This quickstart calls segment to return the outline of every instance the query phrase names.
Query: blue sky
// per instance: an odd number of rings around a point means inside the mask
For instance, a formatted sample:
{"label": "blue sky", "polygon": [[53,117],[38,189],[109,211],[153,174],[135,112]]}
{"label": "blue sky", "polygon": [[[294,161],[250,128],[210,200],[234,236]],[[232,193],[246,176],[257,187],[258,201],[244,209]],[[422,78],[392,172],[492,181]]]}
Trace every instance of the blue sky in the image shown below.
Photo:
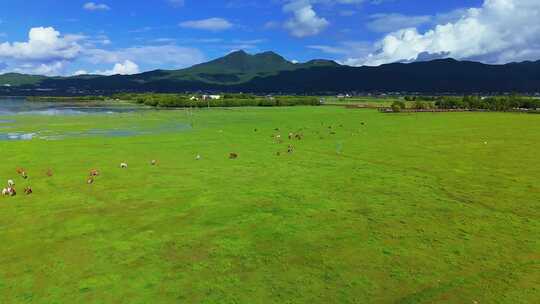
{"label": "blue sky", "polygon": [[492,63],[539,59],[540,25],[540,0],[463,0],[447,1],[391,0],[190,0],[98,0],[94,1],[64,0],[3,0],[0,4],[0,72],[18,72],[54,75],[71,75],[75,73],[127,74],[155,69],[177,69],[225,55],[234,50],[243,49],[251,53],[270,50],[281,54],[290,60],[304,61],[316,58],[327,58],[351,65],[377,65],[385,63],[451,56],[460,59],[469,59]]}

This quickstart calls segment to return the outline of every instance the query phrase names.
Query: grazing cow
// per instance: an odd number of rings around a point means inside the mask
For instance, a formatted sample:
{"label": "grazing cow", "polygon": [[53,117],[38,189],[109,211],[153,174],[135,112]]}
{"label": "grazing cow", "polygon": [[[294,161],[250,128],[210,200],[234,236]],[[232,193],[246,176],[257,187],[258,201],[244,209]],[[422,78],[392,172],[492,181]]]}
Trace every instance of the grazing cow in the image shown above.
{"label": "grazing cow", "polygon": [[121,163],[120,166],[120,168],[124,169],[128,168],[128,164],[126,163]]}
{"label": "grazing cow", "polygon": [[293,153],[294,151],[294,147],[291,145],[289,145],[288,148],[288,153]]}
{"label": "grazing cow", "polygon": [[87,184],[93,184],[94,183],[94,179],[95,178],[91,177],[87,180]]}
{"label": "grazing cow", "polygon": [[289,133],[288,137],[290,141],[291,139],[292,141],[294,134],[293,133]]}
{"label": "grazing cow", "polygon": [[11,187],[13,187],[15,185],[14,181],[10,179],[9,181],[8,179],[7,185],[8,183],[8,188]]}
{"label": "grazing cow", "polygon": [[2,196],[6,196],[9,195],[9,192],[7,188],[4,188],[2,191]]}
{"label": "grazing cow", "polygon": [[230,153],[229,155],[229,159],[237,159],[238,158],[238,154],[236,153]]}
{"label": "grazing cow", "polygon": [[27,179],[28,177],[27,173],[25,172],[23,172],[22,171],[21,176],[23,179]]}
{"label": "grazing cow", "polygon": [[17,174],[19,174],[19,175],[23,173],[24,172],[26,171],[22,168],[17,168],[16,172],[17,170]]}
{"label": "grazing cow", "polygon": [[302,140],[303,136],[303,134],[296,134],[295,137],[297,140]]}
{"label": "grazing cow", "polygon": [[92,177],[96,177],[100,175],[99,171],[95,169],[92,169],[90,172],[90,176]]}
{"label": "grazing cow", "polygon": [[16,189],[13,187],[8,187],[7,190],[8,196],[16,196],[17,194]]}
{"label": "grazing cow", "polygon": [[32,188],[28,186],[28,188],[27,186],[24,190],[24,193],[27,195],[31,195],[33,192]]}

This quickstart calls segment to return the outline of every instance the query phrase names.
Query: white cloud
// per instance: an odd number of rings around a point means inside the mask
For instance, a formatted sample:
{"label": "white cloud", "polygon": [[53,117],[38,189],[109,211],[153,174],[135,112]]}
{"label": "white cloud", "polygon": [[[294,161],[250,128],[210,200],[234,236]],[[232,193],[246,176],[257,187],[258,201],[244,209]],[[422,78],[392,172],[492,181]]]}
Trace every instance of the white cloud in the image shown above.
{"label": "white cloud", "polygon": [[294,14],[292,18],[285,22],[284,26],[290,33],[292,35],[299,38],[317,35],[327,27],[329,23],[325,18],[319,17],[308,0],[295,0],[290,2],[283,7],[283,11]]}
{"label": "white cloud", "polygon": [[104,11],[112,9],[108,6],[108,5],[100,3],[90,2],[88,2],[84,4],[83,7],[85,10],[94,11]]}
{"label": "white cloud", "polygon": [[74,72],[73,75],[74,76],[86,75],[89,73],[85,70],[78,70]]}
{"label": "white cloud", "polygon": [[39,27],[30,29],[27,42],[15,42],[11,43],[7,42],[0,44],[0,58],[30,61],[34,60],[47,62],[63,60],[69,60],[75,58],[82,50],[75,37],[62,37],[58,31],[51,27]]}
{"label": "white cloud", "polygon": [[366,25],[369,29],[375,32],[389,32],[401,29],[402,28],[416,27],[420,25],[425,24],[431,21],[432,17],[428,15],[418,16],[410,16],[394,13],[390,14],[375,14],[370,16],[370,22]]}
{"label": "white cloud", "polygon": [[536,0],[485,0],[480,8],[471,8],[454,17],[456,21],[438,24],[431,29],[421,33],[415,28],[403,28],[387,35],[375,44],[376,51],[364,57],[358,58],[349,58],[346,63],[356,65],[377,65],[392,62],[408,60],[416,60],[421,54],[446,54],[450,57],[461,59],[470,59],[493,63],[501,63],[531,59],[538,59],[540,52],[540,1]]}
{"label": "white cloud", "polygon": [[202,52],[195,48],[183,47],[175,45],[160,45],[156,46],[141,46],[114,50],[94,49],[85,50],[84,60],[94,64],[122,62],[128,60],[151,66],[165,66],[170,69],[186,67],[195,64],[200,63],[206,59]]}
{"label": "white cloud", "polygon": [[116,63],[112,69],[111,70],[101,71],[96,71],[95,74],[106,75],[130,75],[140,73],[140,71],[139,66],[135,63],[129,60],[125,60],[124,62],[120,63]]}
{"label": "white cloud", "polygon": [[22,42],[5,42],[0,44],[0,59],[4,64],[1,72],[10,71],[23,73],[40,74],[50,75],[60,73],[68,62],[75,60],[81,54],[83,49],[78,42],[83,38],[79,35],[69,35],[63,36],[52,27],[38,27],[30,29],[28,36],[28,41]]}
{"label": "white cloud", "polygon": [[[70,34],[62,35],[52,27],[37,27],[30,30],[28,36],[28,40],[24,42],[8,42],[0,43],[0,73],[13,72],[32,74],[59,75],[72,75],[71,65],[84,68],[89,71],[88,65],[98,66],[102,69],[103,65],[119,64],[116,69],[112,68],[109,72],[131,73],[136,70],[141,70],[139,64],[148,69],[161,68],[173,69],[186,67],[202,62],[206,59],[203,53],[195,48],[179,46],[173,43],[165,45],[151,45],[114,49],[104,49],[103,46],[111,44],[110,40],[105,35],[90,36],[83,34]],[[137,63],[137,68],[131,63]]]}
{"label": "white cloud", "polygon": [[180,27],[193,29],[213,31],[222,31],[227,30],[233,27],[233,24],[227,20],[222,18],[218,18],[214,17],[215,18],[211,18],[200,20],[196,20],[181,22],[179,25]]}
{"label": "white cloud", "polygon": [[345,64],[349,64],[338,58],[361,58],[367,56],[373,49],[372,45],[368,42],[356,41],[344,41],[335,46],[323,45],[309,45],[308,48],[310,49],[319,51],[333,56],[338,63]]}

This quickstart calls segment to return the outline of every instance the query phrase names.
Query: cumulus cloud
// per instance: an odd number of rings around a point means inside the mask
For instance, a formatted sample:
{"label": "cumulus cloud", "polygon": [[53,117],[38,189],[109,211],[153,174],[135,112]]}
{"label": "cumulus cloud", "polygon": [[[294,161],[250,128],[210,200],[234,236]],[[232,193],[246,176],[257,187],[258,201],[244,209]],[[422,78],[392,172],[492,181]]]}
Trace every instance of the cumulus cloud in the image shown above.
{"label": "cumulus cloud", "polygon": [[428,15],[416,16],[409,16],[401,14],[394,13],[390,14],[375,14],[370,16],[370,22],[366,25],[369,29],[375,32],[390,32],[404,28],[416,27],[420,25],[425,24],[431,21],[432,17]]}
{"label": "cumulus cloud", "polygon": [[126,60],[136,61],[140,64],[145,64],[151,66],[166,66],[169,68],[180,68],[203,62],[205,58],[201,51],[195,48],[183,47],[175,45],[160,45],[156,46],[140,46],[113,50],[95,49],[86,50],[84,59],[94,64],[107,63],[113,63],[122,62]]}
{"label": "cumulus cloud", "polygon": [[62,37],[58,31],[51,27],[36,27],[29,31],[27,42],[16,42],[12,43],[6,42],[0,44],[0,58],[14,59],[19,60],[34,61],[43,61],[48,62],[62,60],[69,60],[74,58],[80,53],[81,48],[77,41],[79,37]]}
{"label": "cumulus cloud", "polygon": [[4,61],[6,65],[2,71],[8,70],[22,73],[43,74],[49,75],[58,73],[63,69],[67,62],[75,60],[82,52],[82,48],[78,41],[83,38],[78,35],[69,35],[63,36],[52,27],[38,27],[30,29],[28,36],[28,41],[22,42],[5,42],[0,44],[0,61]]}
{"label": "cumulus cloud", "polygon": [[[309,45],[308,48],[314,50],[335,56],[337,58],[361,58],[365,57],[373,51],[373,47],[370,43],[366,42],[358,41],[344,41],[335,46],[323,45]],[[343,60],[336,59],[339,63],[344,64],[351,64]]]}
{"label": "cumulus cloud", "polygon": [[293,36],[301,38],[304,37],[317,35],[327,27],[329,23],[326,19],[318,16],[309,0],[294,0],[285,5],[283,9],[286,12],[294,14],[292,18],[285,22],[284,26]]}
{"label": "cumulus cloud", "polygon": [[182,22],[178,25],[183,28],[196,29],[201,30],[216,31],[214,32],[227,30],[233,27],[233,24],[227,20],[222,18],[217,18],[215,17],[213,18],[204,19],[200,20],[195,20]]}
{"label": "cumulus cloud", "polygon": [[152,69],[158,67],[171,69],[187,67],[202,62],[206,59],[203,53],[196,48],[184,47],[173,44],[148,45],[114,49],[104,49],[103,47],[111,45],[111,41],[105,35],[90,36],[83,34],[69,34],[63,35],[52,27],[38,27],[30,29],[27,41],[19,42],[8,42],[0,43],[0,73],[15,72],[30,74],[57,75],[70,75],[74,74],[70,66],[85,67],[85,70],[77,70],[75,74],[82,74],[94,69],[87,66],[96,66],[104,70],[103,66],[114,65],[116,66],[108,70],[101,73],[112,73],[129,74],[141,70],[140,65],[148,69]]}
{"label": "cumulus cloud", "polygon": [[531,59],[539,59],[540,52],[540,0],[485,0],[480,8],[471,8],[462,12],[460,16],[451,22],[439,24],[421,34],[418,29],[413,27],[400,29],[387,35],[376,43],[374,52],[362,58],[350,58],[344,62],[353,65],[377,65],[392,62],[417,60],[419,55],[444,54],[457,59],[469,59],[492,63],[501,63]]}
{"label": "cumulus cloud", "polygon": [[83,9],[91,11],[104,11],[112,9],[107,5],[102,3],[88,2],[83,5]]}
{"label": "cumulus cloud", "polygon": [[125,60],[124,62],[120,63],[116,63],[112,69],[111,70],[101,71],[96,71],[95,74],[106,75],[130,75],[140,73],[140,71],[139,66],[135,63],[129,60]]}

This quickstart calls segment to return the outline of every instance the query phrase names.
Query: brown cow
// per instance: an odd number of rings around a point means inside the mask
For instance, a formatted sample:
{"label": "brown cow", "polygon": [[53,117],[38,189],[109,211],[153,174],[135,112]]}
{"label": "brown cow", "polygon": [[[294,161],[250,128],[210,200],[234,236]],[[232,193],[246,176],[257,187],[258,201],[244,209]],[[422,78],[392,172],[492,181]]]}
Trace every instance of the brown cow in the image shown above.
{"label": "brown cow", "polygon": [[237,159],[238,158],[238,154],[236,153],[230,153],[229,155],[229,159]]}
{"label": "brown cow", "polygon": [[90,176],[93,177],[99,176],[100,174],[98,170],[94,169],[93,168],[90,172]]}
{"label": "brown cow", "polygon": [[32,188],[28,186],[28,188],[27,186],[24,190],[24,193],[27,195],[31,195],[33,192]]}

